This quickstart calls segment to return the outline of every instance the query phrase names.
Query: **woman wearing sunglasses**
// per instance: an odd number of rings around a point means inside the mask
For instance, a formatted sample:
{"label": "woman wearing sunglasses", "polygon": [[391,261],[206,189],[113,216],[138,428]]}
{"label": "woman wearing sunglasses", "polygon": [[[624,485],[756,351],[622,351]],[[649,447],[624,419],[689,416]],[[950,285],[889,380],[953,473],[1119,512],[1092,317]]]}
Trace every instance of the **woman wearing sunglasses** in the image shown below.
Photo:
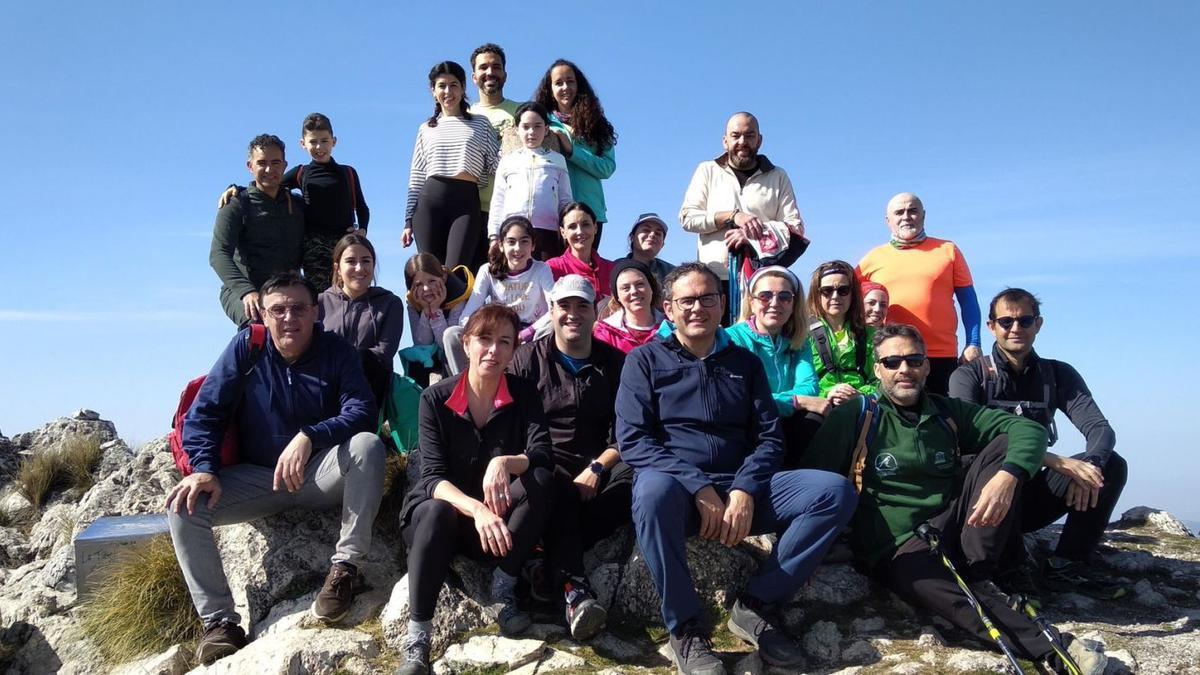
{"label": "woman wearing sunglasses", "polygon": [[781,266],[768,266],[760,269],[751,277],[741,311],[741,321],[728,329],[727,333],[732,342],[754,353],[764,364],[772,394],[782,420],[788,454],[785,466],[794,467],[793,457],[798,457],[830,408],[829,400],[817,396],[818,384],[811,349],[808,344],[808,322],[803,300],[803,288],[799,280],[792,272]]}
{"label": "woman wearing sunglasses", "polygon": [[878,383],[873,371],[873,353],[871,342],[875,329],[865,325],[862,297],[852,267],[846,261],[836,260],[819,265],[812,275],[808,297],[808,309],[814,318],[810,326],[813,362],[818,379],[818,395],[836,406],[860,394],[875,394]]}

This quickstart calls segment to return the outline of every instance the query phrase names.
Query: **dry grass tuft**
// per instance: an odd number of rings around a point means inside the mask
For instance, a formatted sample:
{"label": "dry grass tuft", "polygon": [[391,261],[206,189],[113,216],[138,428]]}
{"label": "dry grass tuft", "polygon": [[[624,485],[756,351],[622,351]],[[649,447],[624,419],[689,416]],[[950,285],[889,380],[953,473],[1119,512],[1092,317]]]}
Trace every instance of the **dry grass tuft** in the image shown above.
{"label": "dry grass tuft", "polygon": [[64,441],[59,447],[44,451],[27,458],[22,462],[18,470],[16,481],[19,490],[36,509],[41,509],[48,495],[55,490],[70,489],[82,493],[94,484],[92,473],[102,455],[100,438],[93,436],[72,436]]}
{"label": "dry grass tuft", "polygon": [[92,640],[101,656],[110,663],[120,663],[161,652],[177,643],[188,643],[198,640],[202,631],[169,537],[164,535],[130,547],[122,551],[113,562],[97,571],[103,578],[97,590],[86,599],[82,606],[80,627],[83,633]]}

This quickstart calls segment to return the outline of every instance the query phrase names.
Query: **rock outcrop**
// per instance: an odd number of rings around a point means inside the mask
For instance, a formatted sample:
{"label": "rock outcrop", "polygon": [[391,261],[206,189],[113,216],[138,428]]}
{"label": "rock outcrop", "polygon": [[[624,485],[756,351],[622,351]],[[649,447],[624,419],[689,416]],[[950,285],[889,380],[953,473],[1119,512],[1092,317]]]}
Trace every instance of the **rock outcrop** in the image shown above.
{"label": "rock outcrop", "polygon": [[[326,571],[340,524],[336,511],[281,514],[257,523],[219,528],[218,539],[229,579],[249,633],[256,638],[248,648],[207,668],[195,668],[189,642],[156,653],[129,654],[125,664],[105,663],[80,628],[81,606],[75,597],[72,539],[100,516],[160,512],[166,492],[178,479],[164,438],[133,450],[118,438],[114,426],[92,411],[81,411],[35,431],[0,441],[0,673],[286,673],[389,672],[396,667],[408,616],[408,581],[392,508],[384,508],[375,528],[375,542],[365,572],[372,587],[357,597],[354,610],[339,626],[324,626],[307,612]],[[535,626],[518,639],[498,637],[486,603],[490,570],[465,559],[456,560],[438,601],[435,623],[436,673],[507,672],[528,675],[555,672],[671,672],[659,615],[659,601],[629,528],[590,550],[584,561],[600,599],[610,611],[609,630],[584,646],[569,640],[557,610],[535,610]],[[1061,629],[1104,646],[1108,661],[1105,673],[1200,673],[1200,645],[1195,628],[1200,618],[1200,540],[1170,514],[1139,506],[1111,525],[1096,562],[1126,593],[1117,601],[1087,590],[1045,595],[1042,612]],[[784,608],[786,627],[806,648],[809,672],[881,673],[1000,672],[1004,660],[942,622],[933,621],[873,585],[834,554]],[[54,492],[38,510],[13,485],[22,460],[79,435],[93,435],[103,444],[92,486],[83,493]],[[755,537],[733,550],[700,539],[689,542],[689,558],[700,593],[713,619],[718,619],[772,546],[770,538]],[[776,673],[721,628],[715,642],[732,673]],[[1031,544],[1050,551],[1058,535],[1054,527],[1033,536]]]}

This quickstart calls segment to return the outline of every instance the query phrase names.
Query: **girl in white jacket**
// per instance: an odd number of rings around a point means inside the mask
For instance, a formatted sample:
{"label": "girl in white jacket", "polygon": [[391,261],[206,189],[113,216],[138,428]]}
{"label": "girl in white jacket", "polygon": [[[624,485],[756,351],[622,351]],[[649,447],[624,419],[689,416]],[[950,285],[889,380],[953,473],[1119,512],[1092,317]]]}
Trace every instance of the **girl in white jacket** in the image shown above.
{"label": "girl in white jacket", "polygon": [[518,108],[515,115],[517,134],[524,146],[501,157],[495,176],[494,190],[489,209],[488,234],[493,248],[500,235],[500,225],[508,216],[523,215],[532,223],[534,230],[534,254],[540,261],[562,254],[563,246],[558,230],[559,210],[573,200],[566,160],[560,153],[541,147],[549,126],[549,114],[541,104],[529,101]]}

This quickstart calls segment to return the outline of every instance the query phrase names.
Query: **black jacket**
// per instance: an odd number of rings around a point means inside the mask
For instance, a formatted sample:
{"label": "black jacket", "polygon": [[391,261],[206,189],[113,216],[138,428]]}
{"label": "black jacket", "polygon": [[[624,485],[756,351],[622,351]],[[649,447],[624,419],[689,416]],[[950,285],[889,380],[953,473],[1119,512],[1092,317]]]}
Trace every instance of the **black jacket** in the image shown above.
{"label": "black jacket", "polygon": [[465,406],[466,372],[428,387],[421,395],[419,406],[419,443],[416,455],[409,458],[412,484],[401,513],[401,525],[406,525],[417,505],[432,498],[435,487],[444,480],[449,481],[467,495],[482,500],[482,480],[490,459],[498,456],[524,454],[528,456],[531,470],[540,467],[553,469],[553,457],[540,396],[532,384],[508,373],[497,395],[497,404],[481,430],[476,428]]}
{"label": "black jacket", "polygon": [[575,375],[563,364],[553,334],[519,347],[509,367],[510,371],[536,385],[542,401],[553,447],[555,463],[574,475],[580,473],[607,448],[615,448],[615,402],[625,355],[617,349],[598,340],[593,340],[588,364]]}
{"label": "black jacket", "polygon": [[[1011,401],[1043,402],[1045,398],[1045,383],[1041,368],[1046,365],[1053,369],[1054,387],[1050,394],[1049,406],[1045,409],[1024,406],[1021,414],[1051,430],[1055,408],[1062,411],[1086,439],[1085,457],[1102,468],[1115,448],[1115,433],[1093,398],[1086,384],[1076,370],[1065,362],[1041,358],[1032,349],[1021,372],[1014,374],[1007,359],[998,348],[994,346],[991,357],[997,372],[994,399]],[[950,377],[949,396],[981,405],[988,405],[988,394],[984,386],[984,359],[977,360],[959,367]]]}

